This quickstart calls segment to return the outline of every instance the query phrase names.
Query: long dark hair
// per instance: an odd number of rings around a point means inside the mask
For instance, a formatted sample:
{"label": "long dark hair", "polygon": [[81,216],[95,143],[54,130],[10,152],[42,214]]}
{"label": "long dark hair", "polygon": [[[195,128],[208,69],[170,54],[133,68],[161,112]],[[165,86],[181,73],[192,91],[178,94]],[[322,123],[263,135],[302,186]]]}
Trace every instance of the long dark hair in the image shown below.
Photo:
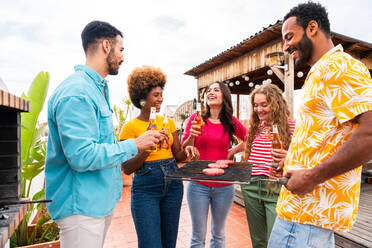
{"label": "long dark hair", "polygon": [[[219,81],[216,81],[209,85],[208,88],[212,85],[216,83],[218,84],[222,93],[223,98],[221,112],[220,110],[219,116],[222,126],[223,124],[224,131],[228,133],[230,142],[231,141],[233,141],[233,135],[235,131],[235,125],[233,122],[233,110],[231,97],[231,93],[228,87],[223,83]],[[202,116],[204,120],[208,119],[211,115],[210,111],[210,107],[206,104],[206,109],[203,114]]]}

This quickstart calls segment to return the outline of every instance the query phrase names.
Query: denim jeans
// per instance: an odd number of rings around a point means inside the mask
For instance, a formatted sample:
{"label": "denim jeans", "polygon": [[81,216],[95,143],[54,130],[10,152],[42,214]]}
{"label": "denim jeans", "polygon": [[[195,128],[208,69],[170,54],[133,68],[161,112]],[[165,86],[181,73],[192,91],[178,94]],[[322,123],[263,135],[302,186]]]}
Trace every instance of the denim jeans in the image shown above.
{"label": "denim jeans", "polygon": [[221,248],[225,247],[225,233],[224,229],[228,213],[233,203],[234,191],[234,186],[230,185],[221,187],[211,187],[192,181],[188,183],[187,198],[192,221],[192,229],[191,248],[200,248],[205,247],[205,243],[207,227],[207,223],[209,208],[209,204],[211,207],[211,226],[212,232],[210,244],[210,248]]}
{"label": "denim jeans", "polygon": [[271,234],[269,241],[268,248],[285,248],[289,247],[318,248],[334,248],[334,231],[326,229],[312,225],[296,223],[283,220],[277,217],[273,228]]}
{"label": "denim jeans", "polygon": [[139,248],[172,248],[176,247],[181,204],[183,196],[183,185],[182,181],[170,180],[164,180],[164,176],[176,169],[177,165],[174,159],[168,159],[144,163],[141,169],[137,170],[134,175],[131,193],[131,210],[137,234]]}

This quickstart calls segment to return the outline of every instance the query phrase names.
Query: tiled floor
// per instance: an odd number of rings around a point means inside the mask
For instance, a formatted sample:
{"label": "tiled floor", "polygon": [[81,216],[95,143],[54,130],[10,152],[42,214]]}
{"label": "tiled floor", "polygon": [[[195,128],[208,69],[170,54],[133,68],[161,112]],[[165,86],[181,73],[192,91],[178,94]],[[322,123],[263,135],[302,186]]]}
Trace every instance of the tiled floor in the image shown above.
{"label": "tiled floor", "polygon": [[[122,198],[115,209],[113,220],[107,235],[104,248],[119,248],[117,247],[133,248],[137,248],[137,237],[130,211],[130,185],[123,188]],[[226,229],[226,247],[231,248],[252,248],[244,208],[239,205],[234,203],[228,217]],[[178,237],[177,248],[187,248],[189,245],[191,234],[191,220],[186,199],[184,196],[181,212],[179,231]],[[207,244],[206,247],[209,247],[210,231],[210,226],[208,226]],[[185,184],[185,191],[186,189],[186,183]]]}

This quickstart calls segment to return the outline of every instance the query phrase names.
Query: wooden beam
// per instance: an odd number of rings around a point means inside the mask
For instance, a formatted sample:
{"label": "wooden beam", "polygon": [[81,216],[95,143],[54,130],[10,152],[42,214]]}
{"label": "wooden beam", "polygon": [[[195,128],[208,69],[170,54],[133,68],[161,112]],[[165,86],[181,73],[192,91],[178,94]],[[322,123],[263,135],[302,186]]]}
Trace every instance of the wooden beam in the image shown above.
{"label": "wooden beam", "polygon": [[288,71],[287,69],[284,73],[284,76],[285,92],[284,92],[287,103],[290,111],[290,115],[293,120],[293,105],[294,85],[294,62],[293,57],[287,54],[285,56],[285,62],[288,66]]}
{"label": "wooden beam", "polygon": [[281,69],[273,67],[270,67],[270,68],[282,82],[284,85],[285,83],[285,81],[283,71],[282,73]]}

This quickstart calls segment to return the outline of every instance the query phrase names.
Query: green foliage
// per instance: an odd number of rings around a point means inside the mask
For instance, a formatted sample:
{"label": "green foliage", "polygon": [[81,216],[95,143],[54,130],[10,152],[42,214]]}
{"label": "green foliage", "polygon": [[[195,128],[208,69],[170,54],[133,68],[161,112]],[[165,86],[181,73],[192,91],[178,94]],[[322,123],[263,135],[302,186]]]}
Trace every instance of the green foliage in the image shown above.
{"label": "green foliage", "polygon": [[[45,126],[35,128],[35,130],[29,153],[29,157],[27,161],[23,161],[21,170],[22,172],[22,196],[28,198],[30,193],[30,189],[32,184],[33,179],[42,172],[43,172],[45,168],[46,148],[46,141],[42,139],[41,134],[45,127]],[[27,188],[26,190],[26,184],[28,181]]]}
{"label": "green foliage", "polygon": [[123,107],[121,106],[114,105],[113,109],[115,117],[118,123],[115,127],[115,136],[117,141],[119,141],[120,132],[122,127],[126,121],[131,108],[132,103],[130,99],[123,99]]}
{"label": "green foliage", "polygon": [[[46,141],[42,134],[46,126],[37,127],[37,121],[40,113],[43,108],[49,85],[49,72],[40,72],[33,81],[28,91],[27,97],[23,92],[22,97],[30,101],[32,110],[28,113],[21,113],[21,162],[22,184],[22,197],[29,198],[31,185],[34,178],[44,171],[45,167],[46,149]],[[56,223],[50,223],[51,218],[48,213],[45,204],[36,204],[38,205],[31,204],[29,210],[25,215],[22,221],[14,233],[11,238],[11,247],[15,247],[50,241],[58,237],[59,230]],[[28,224],[34,209],[37,209],[39,216],[36,226],[31,233],[28,230]],[[32,197],[32,200],[41,200],[45,199],[45,187],[44,187]]]}
{"label": "green foliage", "polygon": [[[39,115],[43,107],[47,93],[49,84],[49,72],[40,72],[35,78],[32,83],[28,91],[28,95],[22,94],[23,98],[31,102],[31,111],[28,113],[21,113],[21,155],[22,173],[22,177],[26,176],[29,180],[34,175],[34,177],[41,172],[40,169],[40,164],[32,164],[33,162],[32,156],[30,156],[30,152],[32,152],[34,145],[33,143],[37,141],[35,137],[39,137],[39,133],[34,134],[37,131],[36,126]],[[35,167],[31,173],[30,169],[26,169],[27,173],[24,176],[23,169],[26,165],[30,165],[31,167]],[[21,184],[23,185],[23,192],[22,197],[28,197],[27,193],[24,189],[25,184]],[[37,156],[37,154],[32,154],[33,156]],[[40,162],[40,156],[38,161]]]}

